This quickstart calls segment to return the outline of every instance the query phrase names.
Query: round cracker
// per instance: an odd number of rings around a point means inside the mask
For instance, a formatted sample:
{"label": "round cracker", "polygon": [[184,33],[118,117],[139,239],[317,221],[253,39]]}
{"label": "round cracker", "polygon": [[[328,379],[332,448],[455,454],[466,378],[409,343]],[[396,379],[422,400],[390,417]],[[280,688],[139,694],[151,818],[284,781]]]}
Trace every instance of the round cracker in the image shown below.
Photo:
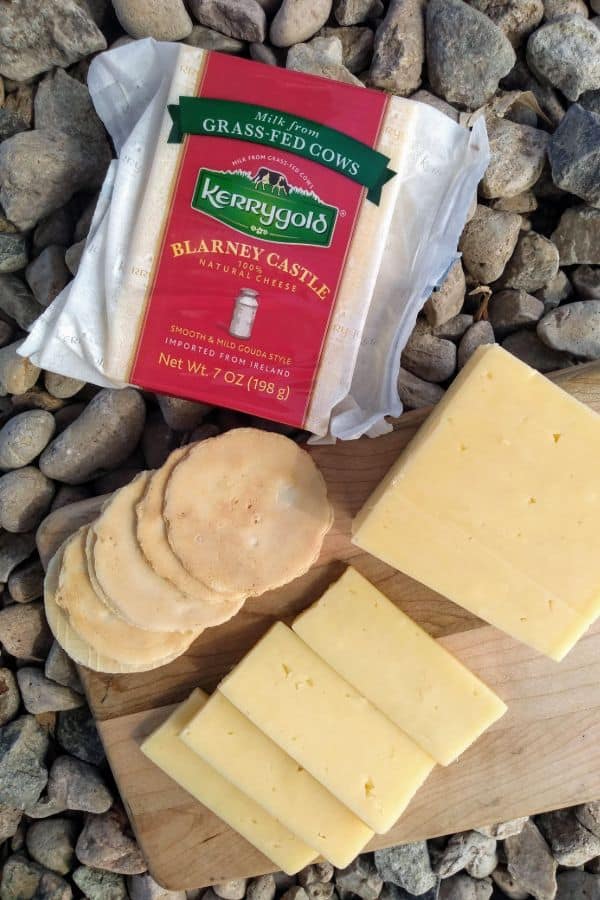
{"label": "round cracker", "polygon": [[318,557],[324,537],[334,520],[324,480],[309,454],[288,438],[272,432],[240,428],[199,443],[176,465],[166,486],[163,513],[166,523],[168,540],[175,554],[189,573],[219,591],[241,591],[251,595],[257,595],[288,582],[308,570]]}
{"label": "round cracker", "polygon": [[[189,625],[215,626],[232,618],[243,606],[245,593],[225,594],[211,589],[190,575],[175,555],[168,542],[165,524],[162,513],[165,486],[174,468],[190,450],[189,446],[173,451],[163,466],[151,475],[142,498],[136,506],[137,524],[137,540],[146,559],[158,576],[172,583],[194,606],[188,611]],[[188,619],[182,614],[178,620],[185,623]]]}
{"label": "round cracker", "polygon": [[[44,602],[46,618],[50,629],[56,641],[71,658],[77,664],[98,672],[109,674],[124,674],[149,670],[149,665],[139,666],[119,662],[109,657],[99,653],[77,635],[75,631],[70,626],[66,615],[56,602],[56,593],[58,589],[59,572],[62,562],[62,546],[56,552],[49,562],[44,582]],[[157,668],[170,662],[177,657],[173,656],[156,662],[151,668]]]}
{"label": "round cracker", "polygon": [[158,632],[141,629],[129,624],[115,614],[96,593],[89,578],[85,545],[88,526],[77,531],[64,545],[62,563],[59,575],[58,590],[55,595],[56,604],[66,613],[70,627],[79,637],[97,651],[121,662],[145,668],[152,668],[167,658],[174,658],[185,652],[197,636],[199,631],[175,632]]}
{"label": "round cracker", "polygon": [[136,628],[157,632],[184,631],[190,628],[202,628],[206,607],[195,599],[185,596],[170,582],[160,577],[146,559],[137,541],[136,530],[136,506],[143,496],[150,476],[150,472],[144,472],[114,494],[105,506],[102,513],[89,529],[87,548],[88,562],[92,583],[97,585],[97,592],[117,615]]}

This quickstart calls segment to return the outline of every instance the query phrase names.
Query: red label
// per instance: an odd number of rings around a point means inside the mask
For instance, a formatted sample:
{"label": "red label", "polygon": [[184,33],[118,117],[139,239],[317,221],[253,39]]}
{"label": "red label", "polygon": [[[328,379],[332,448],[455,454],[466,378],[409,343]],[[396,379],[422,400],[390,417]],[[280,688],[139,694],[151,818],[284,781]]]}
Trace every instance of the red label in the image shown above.
{"label": "red label", "polygon": [[[282,147],[265,146],[232,136],[232,115],[209,123],[214,135],[188,135],[183,146],[177,185],[148,297],[145,318],[130,379],[145,388],[224,406],[297,426],[303,425],[359,208],[365,200],[365,189],[343,174]],[[310,142],[310,128],[300,120],[313,119],[373,147],[376,141],[386,103],[384,94],[217,54],[209,54],[198,96],[272,108],[272,121],[250,110],[245,118],[265,129],[281,129],[276,110],[299,117],[286,139],[291,147],[298,135]]]}

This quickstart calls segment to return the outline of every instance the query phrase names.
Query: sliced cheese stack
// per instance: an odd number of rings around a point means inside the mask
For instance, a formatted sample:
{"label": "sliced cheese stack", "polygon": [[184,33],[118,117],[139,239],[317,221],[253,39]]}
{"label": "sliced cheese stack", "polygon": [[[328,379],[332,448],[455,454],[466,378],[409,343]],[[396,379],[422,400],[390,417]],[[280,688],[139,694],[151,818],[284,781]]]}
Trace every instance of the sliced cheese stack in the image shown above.
{"label": "sliced cheese stack", "polygon": [[[287,871],[296,871],[298,846],[293,846],[292,857],[282,856],[281,847],[265,846],[263,817],[269,816],[299,841],[341,868],[349,864],[375,833],[388,831],[438,761],[446,766],[507,710],[501,700],[352,568],[293,624],[304,640],[282,623],[276,623],[227,677],[207,701],[196,692],[141,748],[170,776]],[[256,803],[263,810],[258,833],[247,824],[247,803]],[[228,786],[216,806],[215,789],[224,784]]]}
{"label": "sliced cheese stack", "polygon": [[[143,472],[109,499],[95,523],[81,529],[64,544],[48,572],[45,594],[48,617],[56,639],[79,663],[99,671],[142,671],[166,664],[185,651],[204,629],[224,623],[239,611],[246,598],[293,579],[307,569],[317,557],[333,518],[323,479],[308,454],[285,436],[251,429],[239,429],[174,452],[158,472]],[[279,546],[282,533],[287,536],[284,547]]]}
{"label": "sliced cheese stack", "polygon": [[[376,832],[385,833],[399,817],[418,788],[431,772],[435,761],[326,663],[283,623],[276,623],[219,686],[219,691],[257,726]],[[204,733],[201,713],[184,732],[184,740],[195,746],[197,732]]]}
{"label": "sliced cheese stack", "polygon": [[181,739],[193,751],[239,789],[259,804],[299,838],[339,867],[345,867],[363,848],[373,835],[373,831],[293,758],[226,699],[220,691],[216,691],[204,707],[181,731]]}
{"label": "sliced cheese stack", "polygon": [[157,765],[168,773],[178,784],[249,841],[276,865],[289,874],[294,874],[316,858],[316,851],[296,837],[261,806],[236,787],[188,748],[179,735],[189,722],[205,705],[208,698],[197,688],[141,746],[142,752]]}
{"label": "sliced cheese stack", "polygon": [[197,690],[141,746],[142,752],[192,795],[241,834],[275,864],[292,875],[320,854],[339,867],[345,867],[358,855],[373,836],[373,831],[358,817],[246,717],[217,690],[208,700]]}
{"label": "sliced cheese stack", "polygon": [[294,621],[293,629],[308,645],[441,765],[449,765],[488,728],[506,712],[506,706],[489,688],[353,568],[348,568],[338,581],[331,586],[320,599]]}
{"label": "sliced cheese stack", "polygon": [[499,347],[494,345],[479,348],[410,444],[354,520],[353,541],[358,546],[418,580],[511,635],[556,660],[562,659],[600,613],[600,482],[596,471],[600,452],[600,416]]}

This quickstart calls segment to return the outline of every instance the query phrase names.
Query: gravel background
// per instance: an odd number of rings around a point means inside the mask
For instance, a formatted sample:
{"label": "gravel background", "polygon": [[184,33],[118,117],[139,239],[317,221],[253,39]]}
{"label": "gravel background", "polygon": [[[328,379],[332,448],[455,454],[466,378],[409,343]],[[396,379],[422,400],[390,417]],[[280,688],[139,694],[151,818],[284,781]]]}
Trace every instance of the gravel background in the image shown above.
{"label": "gravel background", "polygon": [[[85,81],[90,58],[104,48],[148,36],[251,57],[261,62],[414,97],[463,122],[475,111],[486,116],[492,157],[459,245],[463,255],[427,302],[403,356],[397,387],[407,409],[435,404],[477,346],[495,341],[543,373],[600,356],[600,0],[191,0],[0,0],[0,843],[0,900],[64,900],[83,895],[93,900],[183,900],[183,893],[165,892],[153,881],[130,831],[73,666],[50,636],[41,605],[43,570],[36,550],[35,531],[42,554],[50,539],[44,522],[51,511],[72,518],[71,504],[110,492],[144,469],[159,466],[174,447],[244,424],[275,426],[228,411],[133,390],[107,391],[37,369],[15,353],[27,329],[76,273],[99,189],[113,150],[91,104]],[[187,893],[190,900],[275,900],[401,900],[408,897],[448,900],[483,900],[492,896],[544,900],[600,900],[600,802],[366,855],[341,872],[326,864],[310,866],[293,879],[278,874]]]}

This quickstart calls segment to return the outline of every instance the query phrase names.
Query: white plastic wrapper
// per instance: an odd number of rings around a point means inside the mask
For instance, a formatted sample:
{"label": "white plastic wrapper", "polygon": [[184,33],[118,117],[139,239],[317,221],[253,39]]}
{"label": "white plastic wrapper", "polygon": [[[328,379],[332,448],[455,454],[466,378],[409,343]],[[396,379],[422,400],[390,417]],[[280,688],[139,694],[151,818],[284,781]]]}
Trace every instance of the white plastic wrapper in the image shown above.
{"label": "white plastic wrapper", "polygon": [[[341,328],[330,328],[330,359],[343,358],[343,364],[331,376],[332,387],[325,393],[320,416],[327,422],[320,439],[353,439],[365,434],[373,436],[389,431],[386,415],[398,416],[403,411],[396,386],[401,354],[423,303],[456,259],[458,240],[478,184],[488,163],[488,145],[483,117],[469,131],[431,107],[407,100],[407,148],[394,180],[398,179],[397,198],[370,302],[353,303],[351,318],[346,310]],[[132,252],[132,240],[161,131],[165,126],[165,109],[181,45],[146,39],[98,55],[90,67],[88,82],[94,104],[114,142],[118,157],[109,168],[96,209],[78,273],[34,325],[20,352],[44,369],[107,387],[124,387],[124,383],[114,376],[114,349],[130,338],[123,326],[122,285]]]}

